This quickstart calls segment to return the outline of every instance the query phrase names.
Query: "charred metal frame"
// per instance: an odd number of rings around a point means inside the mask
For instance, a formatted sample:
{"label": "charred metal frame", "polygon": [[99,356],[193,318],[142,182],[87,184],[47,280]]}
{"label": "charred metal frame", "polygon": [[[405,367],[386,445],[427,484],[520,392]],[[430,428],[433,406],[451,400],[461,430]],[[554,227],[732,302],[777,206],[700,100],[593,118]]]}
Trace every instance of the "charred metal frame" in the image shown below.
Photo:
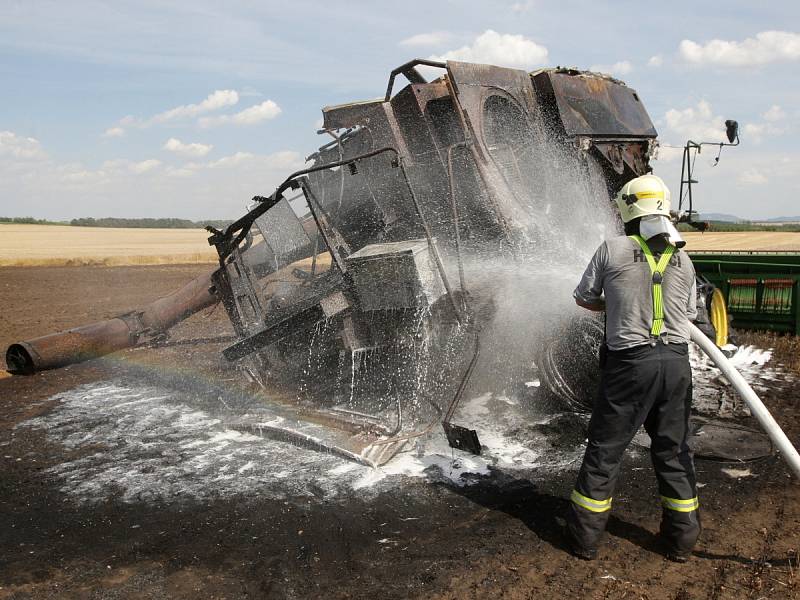
{"label": "charred metal frame", "polygon": [[391,98],[394,82],[397,75],[402,73],[407,79],[411,83],[423,84],[427,82],[423,76],[417,71],[416,66],[421,65],[445,69],[447,68],[447,64],[443,62],[417,58],[410,61],[398,67],[391,71],[384,102],[388,102]]}
{"label": "charred metal frame", "polygon": [[[316,227],[342,276],[352,305],[358,306],[358,297],[353,291],[342,253],[344,241],[312,191],[305,176],[313,172],[354,165],[363,160],[385,153],[392,153],[395,157],[391,165],[401,170],[403,180],[411,198],[425,233],[429,248],[457,318],[463,324],[467,318],[457,301],[428,224],[398,152],[394,147],[385,147],[345,159],[308,168],[293,173],[268,197],[254,197],[260,204],[246,215],[233,223],[223,232],[207,228],[213,234],[209,239],[209,244],[214,245],[218,252],[221,269],[219,282],[224,305],[240,338],[246,335],[236,302],[231,291],[231,283],[225,267],[230,263],[235,264],[237,270],[242,273],[249,296],[254,298],[254,307],[260,306],[251,285],[252,275],[242,259],[239,247],[258,217],[266,213],[284,198],[283,193],[288,189],[301,189]],[[288,316],[282,315],[275,319],[269,319],[260,311],[259,318],[264,327],[254,334],[248,336],[223,351],[225,358],[232,361],[240,359],[293,333],[307,330],[326,317],[325,312],[319,302],[322,295],[318,295],[301,303]]]}

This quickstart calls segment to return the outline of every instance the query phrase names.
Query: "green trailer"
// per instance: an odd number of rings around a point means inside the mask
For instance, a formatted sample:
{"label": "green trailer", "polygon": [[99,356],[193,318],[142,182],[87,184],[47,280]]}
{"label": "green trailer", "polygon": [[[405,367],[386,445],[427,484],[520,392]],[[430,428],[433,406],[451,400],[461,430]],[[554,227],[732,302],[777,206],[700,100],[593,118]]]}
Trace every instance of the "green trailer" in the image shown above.
{"label": "green trailer", "polygon": [[727,312],[732,318],[732,327],[739,329],[752,329],[778,331],[800,335],[800,252],[738,251],[703,251],[689,252],[698,275],[715,285],[721,294],[716,294],[710,310],[712,323],[717,327],[721,325],[722,315]]}

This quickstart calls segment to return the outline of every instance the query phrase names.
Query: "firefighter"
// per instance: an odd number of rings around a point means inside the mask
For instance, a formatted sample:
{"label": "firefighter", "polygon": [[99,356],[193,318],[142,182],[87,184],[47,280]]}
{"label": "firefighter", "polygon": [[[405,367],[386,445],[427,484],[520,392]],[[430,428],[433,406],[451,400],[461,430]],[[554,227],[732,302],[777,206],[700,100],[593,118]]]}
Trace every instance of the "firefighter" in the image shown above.
{"label": "firefighter", "polygon": [[670,192],[658,176],[648,174],[627,182],[615,198],[627,235],[608,239],[597,249],[573,294],[577,304],[592,311],[605,311],[605,340],[600,354],[601,382],[589,425],[587,448],[571,499],[568,517],[568,530],[573,554],[588,560],[594,559],[608,520],[623,453],[642,424],[651,438],[650,450],[663,509],[659,535],[665,546],[665,556],[680,563],[687,560],[700,532],[697,492],[692,454],[686,442],[692,394],[692,376],[688,358],[689,324],[696,316],[696,288],[694,267],[682,248],[685,244],[670,219]]}

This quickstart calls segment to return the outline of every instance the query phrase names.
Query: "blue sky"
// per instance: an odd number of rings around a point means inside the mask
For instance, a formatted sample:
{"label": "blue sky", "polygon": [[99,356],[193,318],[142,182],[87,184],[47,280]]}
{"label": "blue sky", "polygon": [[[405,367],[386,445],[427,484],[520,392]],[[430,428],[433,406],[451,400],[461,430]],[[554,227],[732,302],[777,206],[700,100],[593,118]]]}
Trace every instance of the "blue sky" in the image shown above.
{"label": "blue sky", "polygon": [[[800,128],[800,3],[727,1],[654,3],[523,0],[364,2],[264,2],[149,1],[85,2],[0,0],[0,215],[63,219],[83,216],[236,218],[253,195],[266,194],[326,139],[317,135],[322,106],[383,95],[389,70],[413,57],[443,57],[524,68],[564,65],[610,72],[638,90],[665,144],[681,145],[687,138],[720,141],[724,118],[740,120],[742,146],[725,150],[719,165],[713,168],[714,149],[706,149],[698,159],[696,199],[700,209],[752,218],[800,214],[800,154],[796,141]],[[680,152],[664,147],[654,167],[678,195]]]}

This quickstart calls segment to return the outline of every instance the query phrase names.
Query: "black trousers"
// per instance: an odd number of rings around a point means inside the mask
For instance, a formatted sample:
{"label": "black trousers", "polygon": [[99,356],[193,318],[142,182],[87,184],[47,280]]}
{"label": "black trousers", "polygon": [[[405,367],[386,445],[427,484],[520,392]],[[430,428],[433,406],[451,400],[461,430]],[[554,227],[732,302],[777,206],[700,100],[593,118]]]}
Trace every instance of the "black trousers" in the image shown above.
{"label": "black trousers", "polygon": [[687,344],[644,345],[620,351],[608,351],[604,361],[600,388],[589,425],[588,444],[571,500],[568,525],[574,543],[583,549],[595,550],[604,531],[610,512],[612,499],[624,451],[643,424],[651,439],[651,455],[663,506],[661,534],[673,552],[688,553],[694,545],[700,532],[695,473],[692,455],[687,443],[692,384]]}

